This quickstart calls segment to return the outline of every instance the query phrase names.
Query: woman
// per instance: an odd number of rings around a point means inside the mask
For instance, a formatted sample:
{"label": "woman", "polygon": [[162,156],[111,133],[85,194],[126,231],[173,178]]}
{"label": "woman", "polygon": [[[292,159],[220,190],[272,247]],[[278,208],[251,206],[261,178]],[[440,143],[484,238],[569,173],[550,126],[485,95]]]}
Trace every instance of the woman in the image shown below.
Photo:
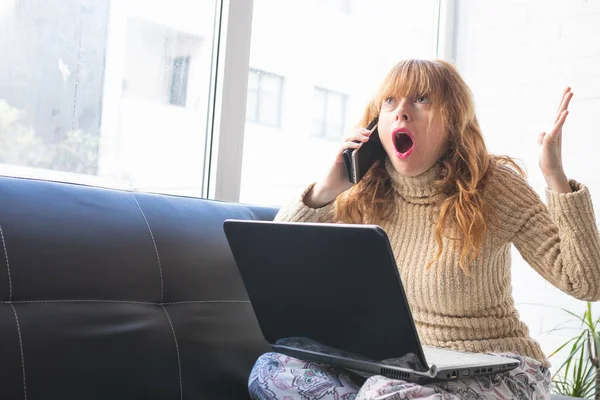
{"label": "woman", "polygon": [[520,360],[520,367],[508,373],[423,386],[377,376],[365,380],[351,372],[272,353],[260,356],[248,381],[252,399],[463,399],[546,399],[550,397],[549,362],[518,316],[511,293],[510,247],[513,243],[526,261],[549,282],[563,291],[582,300],[600,301],[600,241],[589,192],[584,185],[566,178],[561,162],[561,135],[572,93],[568,87],[564,92],[552,130],[540,136],[541,153],[539,163],[547,183],[547,208],[522,176],[522,171],[510,158],[493,156],[487,152],[475,113],[470,91],[454,67],[443,61],[410,60],[401,62],[392,69],[364,113],[360,126],[365,126],[377,116],[379,135],[387,156],[383,164],[374,166],[358,184],[352,187],[345,176],[342,151],[359,147],[369,139],[370,131],[358,129],[346,139],[326,177],[305,190],[300,199],[281,209],[276,219],[280,221],[370,223],[380,225],[388,234],[398,265],[420,338],[424,344],[464,351],[507,355]]}

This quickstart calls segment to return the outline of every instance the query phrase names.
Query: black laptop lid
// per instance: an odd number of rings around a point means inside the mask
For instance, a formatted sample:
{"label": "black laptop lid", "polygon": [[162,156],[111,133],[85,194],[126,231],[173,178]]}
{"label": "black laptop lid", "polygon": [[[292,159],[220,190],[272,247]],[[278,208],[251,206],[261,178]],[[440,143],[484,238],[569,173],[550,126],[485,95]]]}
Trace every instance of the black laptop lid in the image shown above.
{"label": "black laptop lid", "polygon": [[269,345],[284,344],[292,338],[304,338],[335,349],[359,354],[376,361],[413,355],[424,365],[425,360],[389,243],[387,235],[379,226],[367,225],[316,224],[226,220],[224,229],[263,334]]}

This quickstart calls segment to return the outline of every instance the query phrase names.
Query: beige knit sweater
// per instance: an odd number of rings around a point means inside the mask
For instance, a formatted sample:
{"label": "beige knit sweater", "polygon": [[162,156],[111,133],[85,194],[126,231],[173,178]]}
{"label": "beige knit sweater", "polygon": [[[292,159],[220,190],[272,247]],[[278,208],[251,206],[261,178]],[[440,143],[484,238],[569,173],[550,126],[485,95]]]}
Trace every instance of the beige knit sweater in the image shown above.
{"label": "beige knit sweater", "polygon": [[[542,277],[561,290],[579,299],[591,301],[600,301],[600,240],[589,191],[584,185],[570,181],[574,193],[562,194],[546,189],[548,208],[523,178],[503,167],[499,168],[484,190],[483,196],[497,213],[497,223],[489,229],[479,256],[471,267],[471,276],[465,275],[459,267],[459,255],[450,242],[445,241],[442,256],[429,270],[425,268],[437,253],[432,216],[436,213],[434,179],[439,170],[437,165],[418,177],[409,178],[399,175],[388,162],[387,169],[392,179],[396,207],[388,220],[379,224],[388,234],[421,341],[428,345],[473,352],[511,352],[536,359],[546,366],[550,365],[538,343],[531,338],[527,326],[521,321],[513,300],[511,282],[511,242],[523,257]],[[334,202],[318,209],[311,208],[304,204],[303,197],[314,185],[310,185],[300,198],[282,208],[275,218],[279,221],[314,222],[335,222]]]}

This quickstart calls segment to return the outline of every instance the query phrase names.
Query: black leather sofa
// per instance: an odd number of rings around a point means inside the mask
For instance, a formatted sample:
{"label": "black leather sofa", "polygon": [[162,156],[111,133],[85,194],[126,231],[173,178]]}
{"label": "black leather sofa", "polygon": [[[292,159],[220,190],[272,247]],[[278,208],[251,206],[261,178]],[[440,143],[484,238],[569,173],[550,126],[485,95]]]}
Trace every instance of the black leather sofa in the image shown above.
{"label": "black leather sofa", "polygon": [[277,209],[172,196],[137,193],[19,178],[0,177],[0,399],[61,399],[146,399],[247,399],[247,377],[256,358],[268,349],[262,337],[222,230],[222,223],[226,218],[272,220]]}
{"label": "black leather sofa", "polygon": [[69,184],[5,177],[0,178],[0,399],[112,399],[247,399],[247,377],[256,357],[267,350],[222,230],[222,223],[226,218],[270,220],[278,210],[190,198],[126,192]]}

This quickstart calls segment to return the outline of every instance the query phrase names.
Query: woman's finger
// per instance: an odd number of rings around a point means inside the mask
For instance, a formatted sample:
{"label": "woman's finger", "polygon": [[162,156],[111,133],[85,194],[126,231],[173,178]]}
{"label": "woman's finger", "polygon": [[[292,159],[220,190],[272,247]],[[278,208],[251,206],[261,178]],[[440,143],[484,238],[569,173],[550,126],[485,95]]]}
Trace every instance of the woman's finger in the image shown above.
{"label": "woman's finger", "polygon": [[369,140],[369,137],[370,133],[360,132],[358,132],[354,134],[356,135],[351,136],[347,141],[352,141],[365,142]]}
{"label": "woman's finger", "polygon": [[342,152],[347,149],[356,149],[361,147],[362,143],[358,143],[353,141],[346,141],[348,142],[344,142],[342,146]]}
{"label": "woman's finger", "polygon": [[538,144],[541,145],[543,144],[544,137],[546,136],[546,132],[541,132],[538,137]]}
{"label": "woman's finger", "polygon": [[554,142],[560,135],[562,131],[563,126],[569,113],[568,110],[564,110],[559,116],[555,124],[550,132],[546,135],[548,143],[549,142]]}
{"label": "woman's finger", "polygon": [[573,92],[570,92],[570,88],[567,88],[564,93],[562,98],[561,103],[557,112],[557,114],[555,122],[557,122],[560,117],[565,110],[567,110],[571,100],[573,96]]}
{"label": "woman's finger", "polygon": [[363,136],[369,137],[371,133],[372,132],[363,128],[360,128],[349,134],[344,137],[343,142],[349,141],[358,140],[360,141]]}
{"label": "woman's finger", "polygon": [[569,113],[569,111],[568,110],[564,110],[558,117],[553,130],[559,131],[563,129],[562,128],[564,124]]}
{"label": "woman's finger", "polygon": [[563,105],[565,101],[566,97],[570,92],[571,88],[570,87],[566,87],[563,91],[562,95],[561,96],[561,100],[558,107],[556,112],[557,112],[558,115],[562,110]]}
{"label": "woman's finger", "polygon": [[556,111],[556,119],[558,119],[558,117],[562,112],[564,109],[564,105],[569,93],[570,93],[570,88],[567,87],[567,88],[563,90],[563,91],[559,105]]}

